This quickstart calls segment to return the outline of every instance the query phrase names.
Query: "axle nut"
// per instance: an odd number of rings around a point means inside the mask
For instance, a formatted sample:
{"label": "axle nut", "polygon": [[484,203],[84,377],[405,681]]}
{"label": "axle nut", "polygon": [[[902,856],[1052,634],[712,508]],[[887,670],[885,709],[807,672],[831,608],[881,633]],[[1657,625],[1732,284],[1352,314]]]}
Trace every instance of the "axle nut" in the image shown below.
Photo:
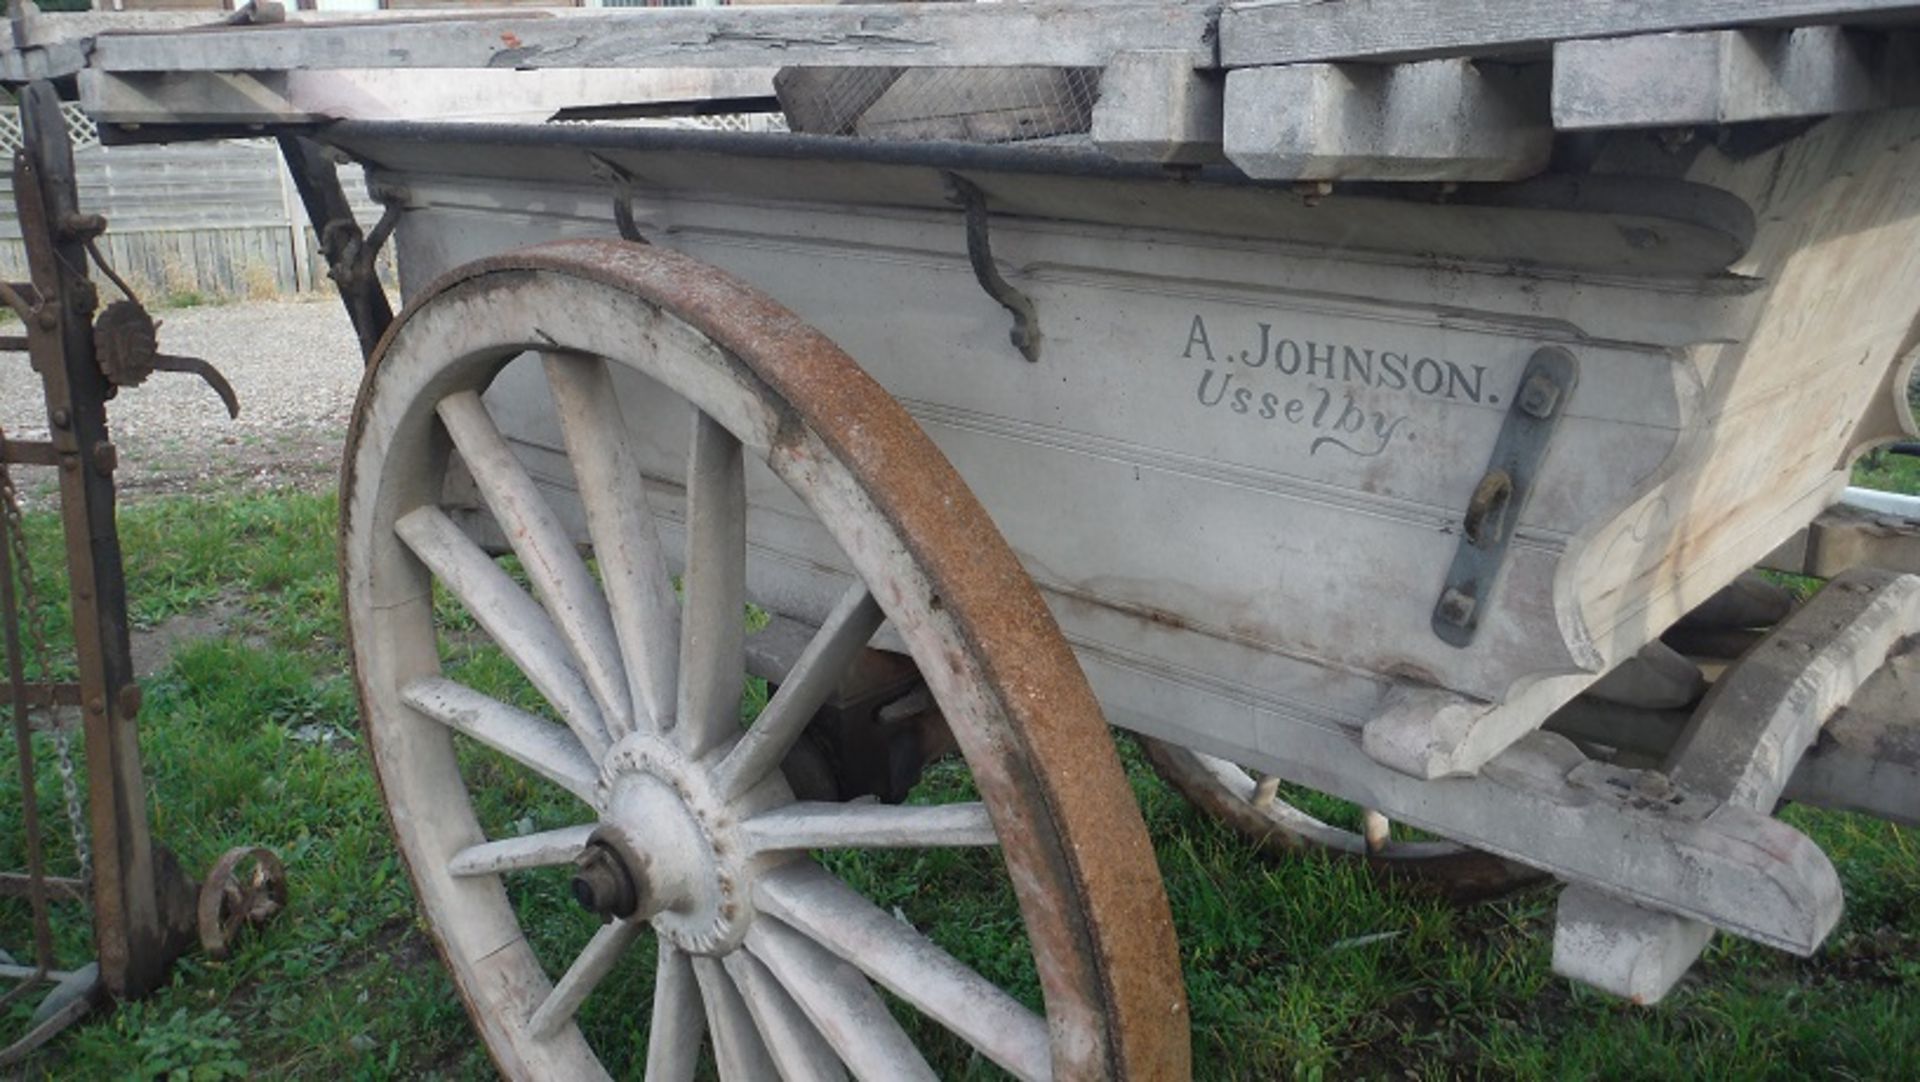
{"label": "axle nut", "polygon": [[641,892],[616,850],[603,841],[590,841],[575,860],[576,870],[571,885],[575,899],[583,907],[609,920],[631,917],[639,908]]}

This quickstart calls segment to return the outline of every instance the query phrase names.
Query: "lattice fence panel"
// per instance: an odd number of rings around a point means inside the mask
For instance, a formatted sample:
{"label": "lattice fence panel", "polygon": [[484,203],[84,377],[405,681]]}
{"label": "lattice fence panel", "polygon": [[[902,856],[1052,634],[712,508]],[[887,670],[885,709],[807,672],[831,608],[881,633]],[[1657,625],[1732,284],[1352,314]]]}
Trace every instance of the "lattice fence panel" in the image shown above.
{"label": "lattice fence panel", "polygon": [[[62,111],[69,135],[77,150],[99,144],[98,128],[94,121],[88,117],[77,103],[62,103]],[[23,131],[18,107],[0,107],[0,151],[9,156],[23,147]]]}

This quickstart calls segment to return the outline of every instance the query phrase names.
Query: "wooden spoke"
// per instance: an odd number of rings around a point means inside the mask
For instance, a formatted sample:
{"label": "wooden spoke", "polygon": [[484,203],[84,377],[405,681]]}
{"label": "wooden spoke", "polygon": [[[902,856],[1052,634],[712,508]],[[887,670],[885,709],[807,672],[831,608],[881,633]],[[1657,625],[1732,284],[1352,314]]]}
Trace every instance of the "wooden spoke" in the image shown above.
{"label": "wooden spoke", "polygon": [[659,949],[650,1026],[648,1033],[648,1052],[645,1082],[690,1082],[694,1079],[706,1030],[705,1014],[689,956],[662,940]]}
{"label": "wooden spoke", "polygon": [[597,760],[603,757],[608,744],[605,725],[599,709],[546,611],[517,585],[451,518],[435,507],[421,507],[401,517],[394,528],[402,540],[464,606],[557,711]]}
{"label": "wooden spoke", "polygon": [[1052,1075],[1047,1022],[903,922],[885,912],[812,862],[797,862],[763,876],[755,888],[755,899],[763,913],[772,915],[866,973],[870,978],[968,1042],[990,1059],[1022,1079],[1044,1079]]}
{"label": "wooden spoke", "polygon": [[542,359],[587,519],[587,524],[638,719],[652,722],[657,733],[671,727],[674,715],[679,648],[679,609],[656,525],[645,498],[643,477],[620,409],[607,362],[595,357],[549,353]]}
{"label": "wooden spoke", "polygon": [[716,421],[703,414],[695,418],[687,488],[687,543],[677,716],[681,747],[696,759],[739,732],[738,708],[744,681],[744,585],[746,537],[746,510],[742,445]]}
{"label": "wooden spoke", "polygon": [[468,847],[455,854],[449,862],[449,872],[456,877],[495,875],[513,871],[570,864],[581,851],[595,828],[593,824],[585,824],[486,842]]}
{"label": "wooden spoke", "polygon": [[720,963],[710,958],[694,957],[692,962],[699,989],[705,1003],[719,1077],[725,1082],[751,1082],[779,1077],[754,1022],[738,990]]}
{"label": "wooden spoke", "polygon": [[594,801],[598,770],[593,760],[570,732],[448,679],[435,677],[414,681],[401,689],[401,700],[418,711],[527,766],[591,805]]}
{"label": "wooden spoke", "polygon": [[607,602],[567,530],[499,431],[478,393],[462,390],[442,399],[435,408],[484,498],[580,668],[615,737],[631,729],[632,706]]}
{"label": "wooden spoke", "polygon": [[716,786],[729,797],[740,795],[777,767],[886,617],[864,584],[855,581],[801,655],[755,723],[725,757],[716,771]]}
{"label": "wooden spoke", "polygon": [[550,1037],[573,1018],[581,1003],[614,968],[646,926],[640,923],[616,920],[601,927],[531,1017],[528,1027],[536,1037]]}
{"label": "wooden spoke", "polygon": [[777,807],[742,824],[749,845],[758,850],[790,850],[836,848],[924,848],[995,845],[998,841],[984,805],[977,802],[930,806],[799,802]]}
{"label": "wooden spoke", "polygon": [[845,1069],[819,1033],[764,965],[747,952],[736,951],[723,959],[723,965],[742,995],[782,1079],[788,1082],[835,1082],[846,1079]]}
{"label": "wooden spoke", "polygon": [[439,401],[436,411],[533,586],[535,596],[543,604],[587,682],[611,729],[617,734],[628,729],[631,707],[606,601],[568,531],[506,441],[477,392],[461,390]]}
{"label": "wooden spoke", "polygon": [[864,975],[807,938],[774,920],[760,918],[747,932],[747,949],[771,971],[848,1068],[863,1082],[882,1080],[933,1080],[938,1077]]}

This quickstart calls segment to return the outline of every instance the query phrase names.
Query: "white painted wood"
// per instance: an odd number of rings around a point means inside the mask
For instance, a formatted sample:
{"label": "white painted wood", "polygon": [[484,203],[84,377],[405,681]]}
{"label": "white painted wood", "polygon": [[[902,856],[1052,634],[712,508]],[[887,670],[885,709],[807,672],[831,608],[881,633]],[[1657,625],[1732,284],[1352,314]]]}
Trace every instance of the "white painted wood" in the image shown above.
{"label": "white painted wood", "polygon": [[1225,78],[1225,155],[1251,177],[1293,180],[1514,180],[1543,171],[1552,145],[1545,70],[1537,65],[1518,67],[1445,59],[1391,66],[1307,64],[1234,70]]}
{"label": "white painted wood", "polygon": [[1181,164],[1201,164],[1225,160],[1223,145],[1224,80],[1216,73],[1197,72],[1184,52],[1131,52],[1117,55],[1100,75],[1100,97],[1093,111],[1091,133],[1096,147],[1121,160]]}
{"label": "white painted wood", "polygon": [[683,749],[696,758],[738,734],[740,728],[739,705],[745,672],[744,647],[746,537],[747,515],[741,442],[714,420],[703,413],[695,419],[688,461],[687,547],[676,731]]}
{"label": "white painted wood", "polygon": [[659,945],[651,1019],[648,1031],[648,1053],[645,1076],[646,1082],[694,1082],[706,1031],[706,1017],[689,956],[662,940]]}
{"label": "white painted wood", "polygon": [[933,1082],[938,1078],[869,982],[857,969],[785,925],[770,919],[759,919],[749,930],[746,948],[775,975],[857,1079],[867,1082]]}
{"label": "white painted wood", "polygon": [[1689,968],[1713,936],[1713,927],[1667,913],[1649,910],[1589,887],[1569,887],[1558,897],[1553,938],[1553,968],[1557,974],[1609,992],[1642,1006],[1659,1003]]}
{"label": "white painted wood", "polygon": [[589,685],[609,736],[616,739],[633,729],[632,703],[607,601],[566,530],[498,430],[477,392],[461,390],[442,399],[436,410],[464,464],[513,549],[538,598],[567,645],[572,658]]}
{"label": "white painted wood", "polygon": [[846,1072],[829,1046],[765,966],[748,952],[735,951],[721,960],[726,971],[733,979],[766,1044],[769,1053],[783,1082],[833,1082],[847,1078]]}
{"label": "white painted wood", "polygon": [[1622,662],[1589,687],[1585,694],[1603,701],[1653,710],[1687,707],[1700,699],[1707,689],[1706,679],[1698,666],[1657,640]]}
{"label": "white painted wood", "polygon": [[750,846],[768,851],[828,848],[925,848],[949,846],[990,846],[999,843],[984,805],[974,802],[931,806],[800,802],[781,806],[746,821],[741,828]]}
{"label": "white painted wood", "polygon": [[670,728],[674,715],[679,654],[679,610],[661,541],[645,495],[644,482],[606,363],[598,358],[546,354],[543,364],[580,498],[625,671],[629,697],[656,732]]}
{"label": "white painted wood", "polygon": [[1052,1076],[1046,1022],[912,928],[886,913],[812,862],[797,862],[762,876],[755,886],[755,901],[763,911],[810,938],[973,1046],[994,1062],[1022,1079],[1043,1079]]}
{"label": "white painted wood", "polygon": [[1903,643],[1843,708],[1835,713],[1799,763],[1783,795],[1791,801],[1870,815],[1906,826],[1920,827],[1920,649]]}
{"label": "white painted wood", "polygon": [[692,963],[698,986],[706,1007],[709,1031],[713,1039],[717,1073],[721,1079],[773,1079],[779,1076],[738,988],[719,961],[710,957],[694,956]]}
{"label": "white painted wood", "polygon": [[1862,569],[1838,578],[1771,635],[1757,652],[1725,674],[1674,748],[1671,772],[1675,784],[1762,811],[1771,809],[1799,759],[1827,720],[1879,671],[1898,641],[1920,629],[1920,577]]}
{"label": "white painted wood", "polygon": [[550,1037],[561,1027],[570,1022],[584,1000],[615,967],[646,928],[639,922],[616,920],[603,925],[594,935],[530,1018],[527,1026],[536,1037]]}
{"label": "white painted wood", "polygon": [[1324,3],[1317,0],[1270,0],[1232,5],[1220,16],[1220,62],[1228,67],[1349,60],[1414,60],[1443,56],[1496,56],[1541,51],[1560,40],[1737,27],[1920,20],[1920,5],[1910,0],[1582,0],[1570,3],[1542,3],[1537,0],[1373,0],[1363,3]]}
{"label": "white painted wood", "polygon": [[716,786],[723,792],[736,797],[759,782],[768,772],[776,768],[846,674],[849,667],[885,620],[883,612],[863,582],[850,588],[783,678],[776,693],[744,736],[729,751],[715,771]]}
{"label": "white painted wood", "polygon": [[597,759],[609,745],[604,719],[564,642],[544,609],[528,595],[440,509],[429,506],[413,510],[396,521],[395,530],[408,547],[440,580],[564,719],[587,750]]}
{"label": "white painted wood", "polygon": [[[1920,627],[1920,577],[1857,570],[1833,582],[1724,675],[1683,732],[1669,759],[1672,787],[1694,795],[1761,812],[1771,811],[1802,757],[1826,721],[1882,667],[1895,645]],[[1683,975],[1711,938],[1711,926],[1616,900],[1590,897],[1587,890],[1569,890],[1562,898],[1555,943],[1555,971],[1641,1002],[1658,1002]],[[1837,879],[1819,885],[1825,897],[1821,921],[1829,930],[1841,914],[1841,893]]]}
{"label": "white painted wood", "polygon": [[429,32],[416,25],[371,21],[344,25],[257,27],[240,32],[104,33],[96,38],[91,64],[102,71],[259,71],[335,68],[612,68],[816,66],[1101,66],[1116,52],[1149,49],[1185,51],[1196,67],[1209,65],[1212,15],[1201,6],[1130,3],[1095,4],[1037,3],[1010,5],[932,4],[830,5],[583,12],[556,17],[522,16],[436,20]]}
{"label": "white painted wood", "polygon": [[1728,123],[1824,115],[1885,107],[1895,101],[1895,82],[1911,83],[1912,51],[1907,44],[1831,26],[1783,30],[1733,30],[1563,42],[1555,45],[1553,65],[1553,123],[1560,130],[1654,127]]}
{"label": "white painted wood", "polygon": [[526,766],[591,805],[596,799],[597,766],[574,735],[564,729],[444,678],[426,678],[409,683],[401,691],[401,700],[426,716],[468,736]]}
{"label": "white painted wood", "polygon": [[581,852],[595,828],[593,824],[583,824],[482,843],[460,851],[449,861],[449,873],[458,877],[498,875],[506,872],[570,864]]}

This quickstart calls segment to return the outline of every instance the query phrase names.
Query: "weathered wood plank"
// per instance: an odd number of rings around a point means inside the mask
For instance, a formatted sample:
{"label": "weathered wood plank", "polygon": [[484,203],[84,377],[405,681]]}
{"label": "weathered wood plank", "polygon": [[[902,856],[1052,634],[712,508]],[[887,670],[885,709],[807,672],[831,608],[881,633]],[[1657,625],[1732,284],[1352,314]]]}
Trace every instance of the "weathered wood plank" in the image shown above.
{"label": "weathered wood plank", "polygon": [[773,68],[746,68],[726,70],[688,69],[652,72],[557,70],[527,71],[501,70],[469,71],[454,80],[432,71],[155,72],[111,73],[88,69],[78,74],[82,101],[93,118],[107,124],[262,124],[305,123],[336,119],[398,119],[452,121],[545,121],[565,109],[636,109],[722,100],[770,98],[773,92]]}
{"label": "weathered wood plank", "polygon": [[1827,26],[1785,30],[1734,30],[1564,42],[1554,48],[1553,117],[1555,127],[1564,130],[1712,124],[1824,115],[1883,107],[1896,100],[1895,80],[1911,80],[1912,46],[1906,35],[1884,36]]}
{"label": "weathered wood plank", "polygon": [[1115,57],[1100,77],[1100,95],[1092,116],[1092,136],[1098,148],[1122,160],[1182,164],[1200,164],[1225,160],[1223,145],[1224,83],[1217,73],[1197,72],[1182,53],[1174,52],[1134,52]]}
{"label": "weathered wood plank", "polygon": [[[1920,625],[1920,577],[1862,569],[1838,579],[1780,627],[1722,679],[1682,733],[1668,761],[1673,790],[1733,807],[1763,812],[1772,808],[1823,725],[1879,672],[1900,640]],[[1577,887],[1563,893],[1556,929],[1554,967],[1557,972],[1643,1003],[1658,1002],[1686,972],[1712,936],[1708,924],[1600,896],[1590,888]],[[1805,892],[1822,907],[1815,925],[1837,923],[1842,900],[1836,879]],[[1665,791],[1648,791],[1648,798],[1665,798]]]}
{"label": "weathered wood plank", "polygon": [[773,8],[681,8],[435,21],[429,32],[397,20],[146,34],[105,33],[97,37],[91,65],[103,71],[269,71],[400,68],[667,68],[753,66],[1101,66],[1120,51],[1154,49],[1187,52],[1197,68],[1212,65],[1213,16],[1202,7],[1161,4],[1001,3],[997,4],[816,5]]}
{"label": "weathered wood plank", "polygon": [[1864,814],[1908,826],[1920,827],[1920,646],[1910,642],[1895,651],[1843,709],[1836,713],[1801,761],[1783,795],[1793,801]]}
{"label": "weathered wood plank", "polygon": [[1271,0],[1232,6],[1220,18],[1221,63],[1230,68],[1280,64],[1348,60],[1410,60],[1449,56],[1493,56],[1545,51],[1554,41],[1734,27],[1920,21],[1920,3],[1913,0],[1576,0],[1570,3],[1533,0],[1347,0]]}
{"label": "weathered wood plank", "polygon": [[1540,65],[1512,66],[1449,59],[1393,66],[1310,64],[1235,70],[1226,77],[1224,136],[1226,156],[1251,176],[1264,179],[1478,181],[1513,180],[1536,174],[1546,167],[1552,146],[1546,74]]}
{"label": "weathered wood plank", "polygon": [[1920,574],[1920,525],[1843,506],[1835,506],[1822,513],[1814,522],[1762,561],[1763,568],[1830,579],[1854,567],[1870,567]]}

